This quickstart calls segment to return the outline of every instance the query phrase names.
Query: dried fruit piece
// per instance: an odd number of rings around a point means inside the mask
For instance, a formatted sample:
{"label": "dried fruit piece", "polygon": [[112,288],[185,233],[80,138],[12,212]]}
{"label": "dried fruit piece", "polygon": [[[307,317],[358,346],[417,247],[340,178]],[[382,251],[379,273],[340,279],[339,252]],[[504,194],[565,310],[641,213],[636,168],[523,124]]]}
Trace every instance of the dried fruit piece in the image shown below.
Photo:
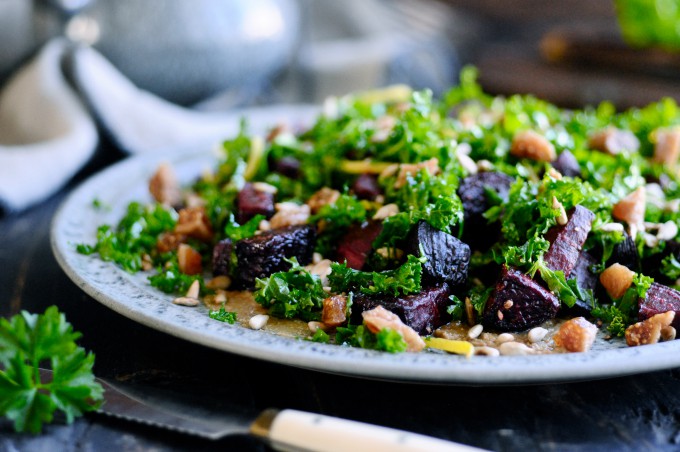
{"label": "dried fruit piece", "polygon": [[[484,325],[503,331],[522,331],[539,325],[545,321],[555,317],[561,304],[556,296],[544,288],[520,271],[504,266],[500,277],[486,305],[482,322]],[[512,304],[506,302],[512,300]]]}
{"label": "dried fruit piece", "polygon": [[542,135],[532,130],[524,130],[516,133],[513,138],[510,151],[511,155],[520,158],[527,158],[538,161],[547,162],[552,162],[556,157],[556,152],[554,147],[551,142]]}
{"label": "dried fruit piece", "polygon": [[592,346],[596,337],[597,331],[597,327],[593,324],[589,322],[582,317],[577,317],[565,322],[560,328],[553,338],[556,346],[564,349],[570,352],[587,352]]}
{"label": "dried fruit piece", "polygon": [[634,346],[652,344],[659,342],[662,329],[670,327],[675,317],[675,311],[668,311],[663,313],[657,314],[645,320],[632,325],[627,328],[625,332],[626,343],[630,346]]}
{"label": "dried fruit piece", "polygon": [[323,300],[323,304],[321,320],[324,324],[330,327],[336,327],[344,324],[347,320],[346,316],[347,306],[347,297],[342,295],[335,295]]}
{"label": "dried fruit piece", "polygon": [[603,271],[600,275],[600,281],[612,299],[616,299],[621,298],[632,284],[635,273],[626,267],[617,263],[615,263]]}
{"label": "dried fruit piece", "polygon": [[180,185],[170,164],[166,162],[160,164],[156,171],[149,181],[149,191],[157,202],[172,206],[177,206],[181,204],[182,200]]}
{"label": "dried fruit piece", "polygon": [[180,244],[177,250],[178,267],[181,272],[188,275],[194,275],[202,273],[202,261],[201,254],[189,245],[185,244]]}
{"label": "dried fruit piece", "polygon": [[641,186],[614,205],[612,212],[614,218],[625,222],[629,225],[630,231],[630,235],[635,239],[636,232],[642,228],[644,217],[646,202],[645,187]]}
{"label": "dried fruit piece", "polygon": [[680,156],[680,129],[676,128],[670,129],[658,129],[653,132],[652,139],[655,143],[653,161],[673,168],[677,163]]}
{"label": "dried fruit piece", "polygon": [[588,141],[588,146],[593,149],[612,155],[616,155],[625,152],[637,152],[641,144],[635,135],[630,130],[624,130],[613,127],[608,127],[591,135]]}

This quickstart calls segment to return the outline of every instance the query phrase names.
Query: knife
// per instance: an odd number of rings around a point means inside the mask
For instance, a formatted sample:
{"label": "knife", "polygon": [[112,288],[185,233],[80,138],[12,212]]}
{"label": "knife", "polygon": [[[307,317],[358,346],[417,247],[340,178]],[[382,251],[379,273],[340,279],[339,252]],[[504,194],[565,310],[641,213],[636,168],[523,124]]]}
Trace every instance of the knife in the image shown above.
{"label": "knife", "polygon": [[[122,384],[101,378],[95,379],[104,389],[104,402],[97,412],[109,416],[214,440],[233,435],[249,434],[264,441],[277,450],[333,452],[362,450],[400,452],[430,451],[453,452],[483,451],[477,448],[400,430],[318,414],[289,409],[267,409],[251,418],[239,413],[221,413],[219,418],[199,417],[175,413],[144,400]],[[51,370],[41,369],[41,378],[51,379]]]}

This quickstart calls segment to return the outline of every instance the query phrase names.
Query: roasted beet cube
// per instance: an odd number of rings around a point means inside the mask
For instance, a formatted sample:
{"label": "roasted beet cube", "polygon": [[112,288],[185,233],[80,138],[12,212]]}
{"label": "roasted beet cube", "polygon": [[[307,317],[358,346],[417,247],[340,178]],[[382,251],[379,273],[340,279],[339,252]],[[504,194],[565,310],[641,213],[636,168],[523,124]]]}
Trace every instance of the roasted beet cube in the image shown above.
{"label": "roasted beet cube", "polygon": [[628,268],[633,271],[638,272],[640,268],[640,257],[634,239],[624,232],[624,240],[621,242],[615,245],[611,256],[607,263],[609,264],[618,263]]}
{"label": "roasted beet cube", "polygon": [[564,176],[573,177],[581,177],[581,169],[579,164],[574,155],[568,150],[563,150],[559,155],[551,164],[554,168]]}
{"label": "roasted beet cube", "polygon": [[368,222],[350,227],[339,243],[337,250],[337,259],[340,263],[346,261],[349,268],[360,270],[363,268],[367,258],[372,249],[372,243],[382,231],[382,224],[378,222]]}
{"label": "roasted beet cube", "polygon": [[274,165],[274,171],[285,176],[293,179],[297,179],[300,175],[300,170],[301,166],[300,161],[295,158],[291,156],[284,156],[276,161]]}
{"label": "roasted beet cube", "polygon": [[670,311],[674,311],[676,315],[671,325],[678,330],[680,327],[680,292],[669,287],[656,283],[652,283],[646,294],[646,298],[638,300],[639,306],[638,320],[642,321],[655,315]]}
{"label": "roasted beet cube", "polygon": [[404,251],[408,254],[420,256],[422,251],[427,260],[423,265],[423,271],[422,280],[424,285],[428,286],[440,284],[445,281],[452,287],[461,286],[467,281],[468,269],[471,254],[469,246],[450,234],[434,228],[425,221],[420,221],[410,232],[405,242]]}
{"label": "roasted beet cube", "polygon": [[579,257],[582,247],[585,242],[590,231],[592,222],[595,216],[591,211],[581,206],[577,206],[569,212],[567,224],[563,225],[556,225],[549,229],[544,237],[552,244],[544,256],[545,262],[548,268],[555,271],[560,270],[564,272],[565,277],[569,277]]}
{"label": "roasted beet cube", "polygon": [[274,194],[268,192],[256,190],[252,184],[246,183],[238,195],[238,210],[237,221],[242,224],[259,214],[269,218],[275,213],[274,202]]}
{"label": "roasted beet cube", "polygon": [[497,282],[495,288],[486,304],[482,321],[483,325],[502,331],[522,331],[533,327],[555,317],[560,307],[560,303],[556,296],[541,286],[524,273],[514,269],[504,267],[501,276]]}
{"label": "roasted beet cube", "polygon": [[268,231],[250,238],[241,240],[235,243],[235,249],[238,265],[236,272],[236,280],[239,285],[246,288],[254,288],[256,278],[264,278],[276,272],[289,270],[290,264],[283,259],[295,257],[302,266],[311,263],[316,237],[315,228],[308,225],[298,225]]}
{"label": "roasted beet cube", "polygon": [[377,196],[381,194],[381,190],[378,184],[377,179],[374,175],[368,174],[361,174],[354,182],[351,188],[354,193],[359,199],[374,200]]}
{"label": "roasted beet cube", "polygon": [[438,327],[446,323],[449,319],[446,308],[449,303],[450,289],[445,285],[424,289],[420,293],[400,297],[357,294],[353,297],[351,323],[361,323],[362,319],[361,313],[374,308],[380,306],[398,315],[404,323],[412,328],[421,335],[430,334]]}
{"label": "roasted beet cube", "polygon": [[487,190],[493,190],[501,199],[506,200],[510,186],[513,182],[513,178],[503,173],[497,172],[483,172],[465,178],[461,183],[457,192],[462,202],[464,210],[464,233],[462,240],[474,249],[487,249],[492,245],[497,242],[500,235],[500,223],[489,224],[483,215],[491,206],[487,198]]}
{"label": "roasted beet cube", "polygon": [[230,274],[231,262],[231,256],[233,249],[233,244],[231,240],[226,238],[217,243],[213,248],[212,259],[213,276],[227,276]]}
{"label": "roasted beet cube", "polygon": [[[591,271],[591,267],[599,262],[593,256],[586,251],[582,251],[572,271],[571,276],[573,280],[575,278],[579,287],[584,290],[596,290],[598,283],[598,275]],[[592,309],[591,304],[584,300],[577,300],[573,307],[562,306],[559,313],[567,315],[571,317],[581,316],[588,317]]]}

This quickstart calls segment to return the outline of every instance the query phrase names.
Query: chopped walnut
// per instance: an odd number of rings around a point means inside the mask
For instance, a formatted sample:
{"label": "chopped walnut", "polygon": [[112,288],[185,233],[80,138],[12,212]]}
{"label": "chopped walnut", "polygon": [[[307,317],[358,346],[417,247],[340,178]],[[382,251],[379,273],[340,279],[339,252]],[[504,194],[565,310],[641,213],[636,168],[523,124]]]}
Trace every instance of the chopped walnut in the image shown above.
{"label": "chopped walnut", "polygon": [[576,317],[564,323],[560,328],[553,338],[556,346],[563,348],[569,352],[587,352],[592,346],[596,337],[597,327],[593,324],[589,322],[582,317]]}
{"label": "chopped walnut", "polygon": [[307,201],[306,205],[307,204],[311,210],[311,212],[315,214],[324,206],[330,204],[334,204],[338,200],[340,196],[340,192],[336,190],[327,187],[323,187],[312,195]]}
{"label": "chopped walnut", "polygon": [[668,311],[668,312],[657,314],[643,321],[637,323],[628,327],[625,332],[626,343],[630,346],[634,346],[658,343],[662,335],[662,329],[669,328],[675,316],[675,311]]}
{"label": "chopped walnut", "polygon": [[[421,169],[425,169],[430,175],[435,175],[440,172],[439,163],[437,158],[432,158],[426,161],[414,164],[402,164],[398,165],[398,171],[396,180],[394,186],[396,188],[400,188],[406,185],[407,177],[416,175]],[[381,178],[388,170],[392,170],[390,166],[381,174]]]}
{"label": "chopped walnut", "polygon": [[323,302],[323,306],[321,320],[324,324],[330,327],[336,327],[344,324],[347,320],[346,314],[347,306],[347,297],[342,295],[336,295],[325,299]]}
{"label": "chopped walnut", "polygon": [[547,140],[544,136],[532,130],[525,130],[515,134],[512,141],[510,152],[513,156],[520,158],[527,158],[538,161],[550,162],[556,159],[556,152],[554,147],[551,142]]}
{"label": "chopped walnut", "polygon": [[275,204],[276,212],[269,221],[269,225],[273,229],[297,225],[306,224],[310,216],[310,208],[307,204],[299,205],[293,202],[284,202]]}
{"label": "chopped walnut", "polygon": [[637,235],[637,231],[640,230],[643,224],[646,204],[646,193],[645,188],[643,185],[622,199],[614,205],[612,212],[612,216],[616,219],[624,221],[629,225],[630,230],[630,234],[633,238]]}
{"label": "chopped walnut", "polygon": [[618,263],[614,263],[600,274],[600,281],[608,293],[613,299],[617,299],[623,296],[632,283],[635,273],[626,267]]}
{"label": "chopped walnut", "polygon": [[371,332],[376,333],[385,328],[389,328],[400,333],[407,344],[407,351],[412,352],[419,352],[425,347],[425,343],[416,331],[404,324],[398,316],[379,305],[378,307],[362,313],[363,321],[366,326]]}
{"label": "chopped walnut", "polygon": [[619,129],[614,127],[608,127],[591,135],[588,141],[588,146],[593,149],[612,155],[616,155],[625,152],[635,152],[639,149],[640,143],[636,136],[631,131]]}
{"label": "chopped walnut", "polygon": [[179,183],[172,168],[168,163],[165,162],[160,164],[156,171],[149,181],[149,191],[157,202],[168,205],[175,206],[180,205],[182,201],[182,196]]}
{"label": "chopped walnut", "polygon": [[175,229],[175,233],[185,235],[203,241],[208,241],[212,239],[213,235],[213,231],[208,218],[204,207],[200,206],[181,209],[179,212],[179,217]]}
{"label": "chopped walnut", "polygon": [[175,251],[181,243],[185,243],[187,239],[187,236],[182,234],[178,234],[174,232],[165,232],[160,235],[157,240],[156,248],[160,254]]}
{"label": "chopped walnut", "polygon": [[655,143],[653,161],[656,163],[660,163],[672,167],[676,165],[680,156],[680,129],[676,128],[670,129],[658,129],[653,132],[652,138]]}
{"label": "chopped walnut", "polygon": [[178,266],[180,271],[185,274],[190,275],[200,274],[202,271],[202,259],[200,253],[190,246],[186,244],[180,244],[177,250]]}

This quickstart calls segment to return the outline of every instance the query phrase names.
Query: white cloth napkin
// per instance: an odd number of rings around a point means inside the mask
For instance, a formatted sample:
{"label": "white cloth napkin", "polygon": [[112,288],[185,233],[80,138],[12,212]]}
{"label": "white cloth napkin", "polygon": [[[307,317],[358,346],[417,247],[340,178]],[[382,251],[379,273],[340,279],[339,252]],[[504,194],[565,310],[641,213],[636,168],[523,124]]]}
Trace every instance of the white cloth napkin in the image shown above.
{"label": "white cloth napkin", "polygon": [[241,117],[247,117],[253,130],[262,130],[281,121],[296,124],[309,122],[318,109],[307,105],[287,105],[254,108],[222,113],[201,112],[176,106],[136,87],[100,54],[90,47],[75,47],[64,40],[56,39],[45,46],[33,60],[17,73],[0,94],[0,202],[10,211],[22,210],[44,199],[62,187],[91,157],[99,141],[94,121],[64,77],[61,62],[66,55],[71,57],[73,79],[80,93],[96,117],[122,150],[131,154],[161,152],[176,148],[210,146],[237,133]]}
{"label": "white cloth napkin", "polygon": [[62,73],[60,64],[67,45],[66,41],[56,40],[47,44],[38,55],[14,76],[0,94],[0,201],[10,210],[20,210],[50,195],[62,186],[92,155],[98,142],[97,132],[93,121],[74,92],[69,86]]}

